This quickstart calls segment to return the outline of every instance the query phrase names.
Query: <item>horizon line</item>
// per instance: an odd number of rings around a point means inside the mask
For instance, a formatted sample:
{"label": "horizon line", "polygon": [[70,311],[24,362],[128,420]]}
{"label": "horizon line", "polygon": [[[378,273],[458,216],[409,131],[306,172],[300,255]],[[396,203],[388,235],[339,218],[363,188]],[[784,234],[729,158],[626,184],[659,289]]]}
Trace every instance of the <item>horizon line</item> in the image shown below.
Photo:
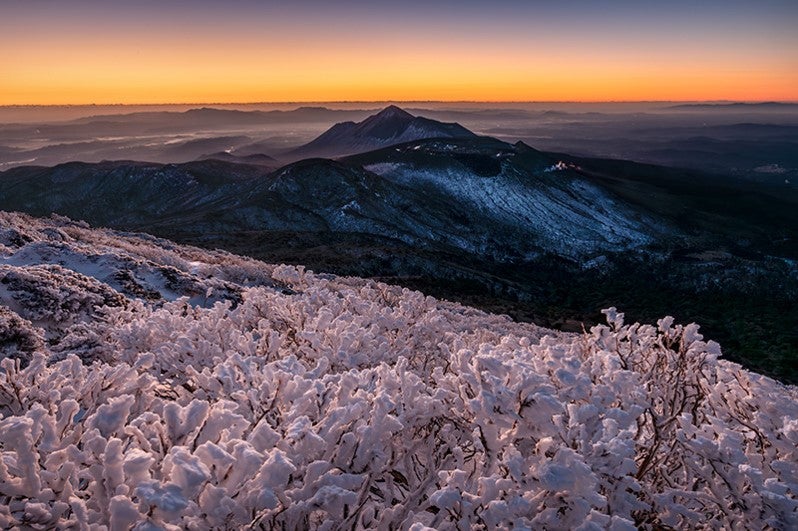
{"label": "horizon line", "polygon": [[0,104],[0,108],[51,107],[115,107],[138,106],[182,106],[237,105],[297,105],[320,104],[371,104],[386,103],[409,104],[431,103],[440,104],[604,104],[654,104],[677,103],[743,103],[752,104],[777,103],[796,104],[798,100],[776,100],[772,99],[752,100],[731,100],[727,99],[707,100],[685,99],[663,100],[396,100],[386,99],[384,100],[329,100],[279,101],[257,101],[243,102],[239,101],[217,102],[152,102],[110,103],[18,103]]}

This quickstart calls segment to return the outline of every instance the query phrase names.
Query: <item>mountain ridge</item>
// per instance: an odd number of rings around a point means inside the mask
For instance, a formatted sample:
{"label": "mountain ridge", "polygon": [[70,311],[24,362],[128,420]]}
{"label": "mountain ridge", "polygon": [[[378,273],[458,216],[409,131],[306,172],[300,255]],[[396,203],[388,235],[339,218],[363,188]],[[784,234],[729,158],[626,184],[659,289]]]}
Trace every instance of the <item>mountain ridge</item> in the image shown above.
{"label": "mountain ridge", "polygon": [[410,141],[434,138],[469,138],[478,136],[456,122],[446,123],[419,116],[415,116],[395,105],[391,105],[359,122],[350,121],[337,123],[309,143],[289,151],[287,155],[294,157],[332,157],[355,154]]}
{"label": "mountain ridge", "polygon": [[[268,167],[211,160],[162,165],[142,163],[66,164],[47,169],[12,169],[0,174],[5,185],[0,194],[0,208],[28,210],[41,216],[52,211],[104,225],[122,227],[138,219],[137,229],[163,225],[164,221],[176,227],[180,218],[196,230],[256,230],[322,230],[369,233],[424,245],[446,244],[481,254],[508,259],[550,252],[575,259],[604,251],[642,247],[669,224],[652,222],[637,206],[621,204],[612,198],[613,193],[600,188],[571,171],[557,172],[549,170],[557,161],[523,144],[512,145],[477,135],[464,138],[414,141],[334,162],[327,159],[304,159],[270,172]],[[367,125],[385,125],[385,115]]]}

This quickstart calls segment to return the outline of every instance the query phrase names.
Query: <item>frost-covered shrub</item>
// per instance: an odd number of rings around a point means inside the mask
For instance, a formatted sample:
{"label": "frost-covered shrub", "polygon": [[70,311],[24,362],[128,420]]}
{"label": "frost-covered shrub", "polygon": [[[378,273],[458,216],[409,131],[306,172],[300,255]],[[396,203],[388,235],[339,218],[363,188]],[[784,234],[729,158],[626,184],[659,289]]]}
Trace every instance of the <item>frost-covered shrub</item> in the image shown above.
{"label": "frost-covered shrub", "polygon": [[13,247],[17,248],[25,245],[34,239],[24,231],[16,228],[4,228],[0,230],[0,244],[9,247]]}
{"label": "frost-covered shrub", "polygon": [[28,321],[24,319],[4,306],[0,306],[0,359],[7,357],[20,360],[22,366],[26,366],[35,351],[43,349],[44,341],[42,330],[36,328]]}
{"label": "frost-covered shrub", "polygon": [[11,297],[21,309],[21,315],[32,321],[52,320],[56,322],[63,322],[91,313],[97,306],[117,306],[125,304],[125,298],[105,284],[95,279],[75,272],[58,265],[37,265],[23,268],[6,266],[0,266],[0,285],[11,294]]}
{"label": "frost-covered shrub", "polygon": [[[710,515],[732,527],[747,527],[753,515],[777,529],[788,522],[793,526],[798,524],[798,434],[795,430],[796,388],[760,386],[768,380],[726,363],[719,367],[720,347],[714,342],[704,343],[696,325],[674,326],[672,317],[661,319],[656,327],[639,325],[623,326],[623,316],[612,309],[607,311],[610,327],[596,327],[591,331],[596,344],[590,348],[613,352],[624,368],[640,375],[640,384],[636,389],[646,407],[637,419],[637,466],[635,477],[648,487],[643,498],[650,506],[634,513],[638,522],[682,527],[692,520],[699,521]],[[769,470],[763,472],[752,470],[766,463]]]}
{"label": "frost-covered shrub", "polygon": [[[798,527],[798,391],[718,359],[719,347],[702,339],[694,325],[678,326],[668,317],[654,326],[623,323],[623,315],[609,309],[607,324],[582,335],[562,334],[437,300],[413,291],[369,281],[320,276],[290,266],[264,266],[232,256],[228,270],[223,255],[176,247],[159,251],[171,257],[168,265],[201,279],[199,272],[240,286],[241,300],[202,305],[185,298],[167,302],[134,297],[123,305],[95,309],[89,318],[64,328],[57,345],[37,343],[27,368],[8,358],[0,366],[0,528],[226,529],[441,528],[611,529],[708,527],[789,529]],[[158,258],[157,242],[111,233],[58,225],[88,251],[134,255],[137,247],[145,248],[150,262]],[[26,219],[35,233],[49,223]],[[67,270],[50,271],[70,283]]]}

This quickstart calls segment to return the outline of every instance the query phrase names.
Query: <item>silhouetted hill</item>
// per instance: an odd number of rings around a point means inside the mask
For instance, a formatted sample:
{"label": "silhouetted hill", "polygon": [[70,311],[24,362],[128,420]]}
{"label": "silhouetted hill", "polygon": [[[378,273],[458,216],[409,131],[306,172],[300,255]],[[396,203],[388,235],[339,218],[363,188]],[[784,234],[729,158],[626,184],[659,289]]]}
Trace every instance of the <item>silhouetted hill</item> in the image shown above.
{"label": "silhouetted hill", "polygon": [[221,151],[219,152],[213,153],[201,156],[196,160],[216,160],[240,164],[244,164],[259,165],[274,169],[279,166],[278,161],[272,157],[262,153],[255,153],[247,155],[239,155],[235,153],[231,153],[226,151]]}
{"label": "silhouetted hill", "polygon": [[361,122],[344,122],[338,123],[309,143],[294,150],[288,154],[294,157],[332,157],[363,152],[409,141],[433,138],[467,138],[477,136],[457,123],[445,123],[413,115],[392,104],[378,113],[367,118]]}
{"label": "silhouetted hill", "polygon": [[708,110],[729,111],[766,111],[771,110],[775,111],[792,110],[798,110],[798,103],[782,102],[757,102],[753,103],[743,102],[727,102],[722,103],[705,103],[683,104],[668,107],[668,109],[691,110],[699,110],[704,111]]}

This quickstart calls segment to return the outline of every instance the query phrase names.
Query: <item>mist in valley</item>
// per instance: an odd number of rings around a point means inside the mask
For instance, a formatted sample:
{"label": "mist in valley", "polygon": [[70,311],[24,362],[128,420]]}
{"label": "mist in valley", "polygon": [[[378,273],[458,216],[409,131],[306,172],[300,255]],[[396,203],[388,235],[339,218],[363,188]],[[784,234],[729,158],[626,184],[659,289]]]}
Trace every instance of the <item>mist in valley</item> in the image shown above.
{"label": "mist in valley", "polygon": [[[421,102],[402,104],[411,113],[441,121],[456,122],[481,135],[491,136],[511,143],[521,141],[538,149],[580,156],[619,159],[705,171],[775,186],[795,186],[798,169],[798,104],[776,103],[753,104],[613,103],[444,103]],[[292,104],[128,106],[0,107],[0,170],[26,165],[49,166],[71,161],[95,162],[117,160],[175,163],[211,158],[275,166],[297,160],[291,150],[312,140],[335,123],[362,120],[387,104],[383,103],[324,103],[316,104]]]}

